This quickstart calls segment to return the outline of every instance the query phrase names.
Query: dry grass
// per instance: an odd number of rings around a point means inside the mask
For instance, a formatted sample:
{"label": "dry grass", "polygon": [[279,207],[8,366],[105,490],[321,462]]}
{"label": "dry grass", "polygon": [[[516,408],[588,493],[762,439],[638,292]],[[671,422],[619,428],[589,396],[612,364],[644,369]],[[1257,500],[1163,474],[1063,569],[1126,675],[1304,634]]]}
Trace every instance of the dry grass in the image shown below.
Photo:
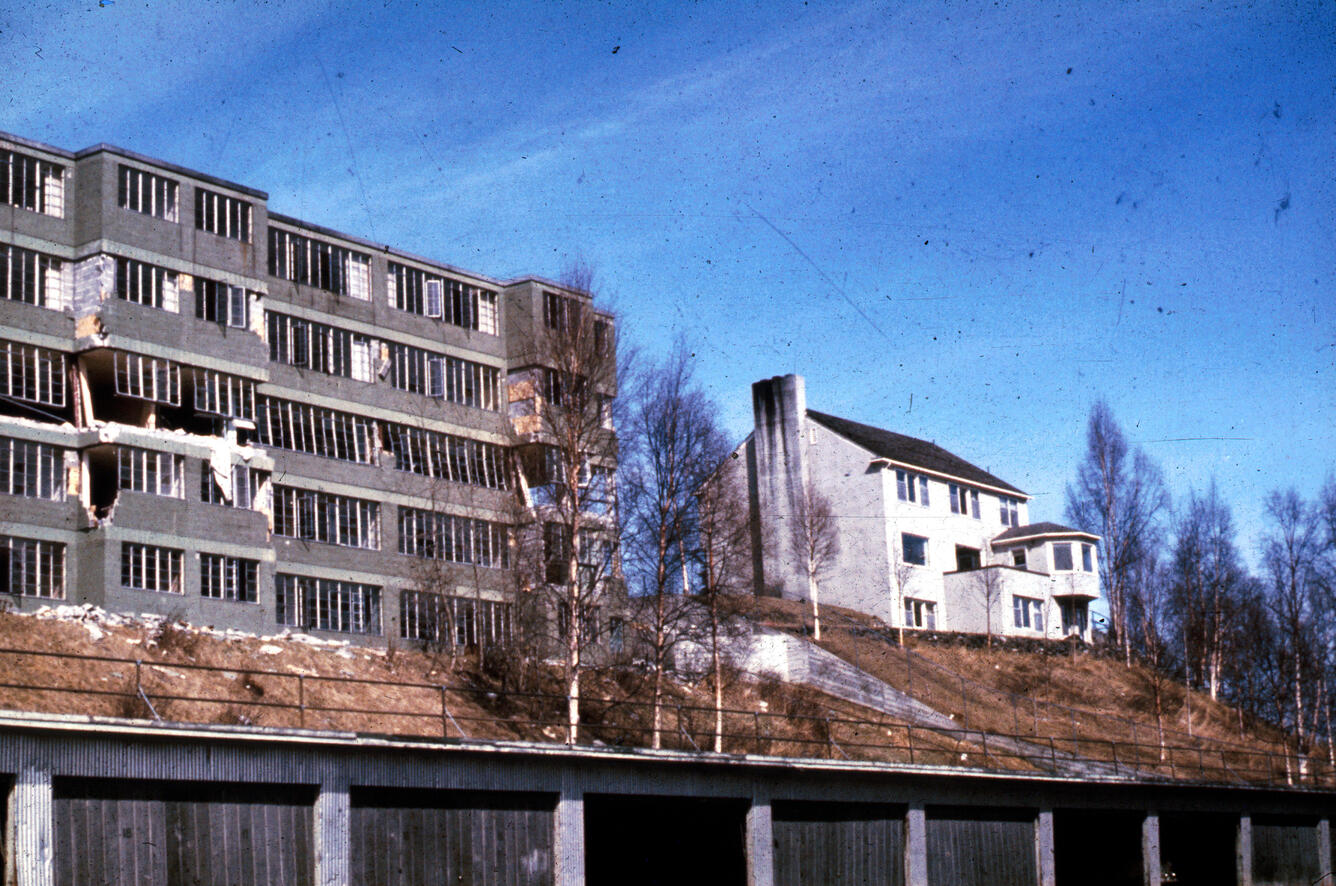
{"label": "dry grass", "polygon": [[[1136,662],[1130,669],[1121,660],[1064,643],[1016,645],[994,640],[993,649],[953,641],[935,642],[906,631],[902,648],[898,632],[863,614],[835,607],[822,607],[822,647],[953,718],[963,728],[1017,735],[1092,759],[1114,761],[1141,771],[1166,775],[1214,773],[1229,781],[1239,772],[1272,765],[1264,755],[1288,753],[1282,734],[1268,725],[1242,722],[1238,710],[1160,678],[1162,722],[1154,716],[1154,672]],[[807,604],[766,598],[749,603],[748,616],[762,624],[810,637],[811,614]]]}
{"label": "dry grass", "polygon": [[[0,652],[0,708],[169,721],[338,730],[384,735],[561,741],[564,706],[557,670],[540,666],[531,670],[527,693],[512,692],[470,656],[433,655],[419,650],[316,646],[296,640],[213,634],[174,623],[87,624],[0,612],[0,647],[15,651]],[[904,724],[800,686],[731,678],[725,684],[725,752],[983,766],[985,759],[973,744],[915,729],[910,736]],[[652,726],[648,675],[631,669],[589,671],[583,678],[583,739],[611,746],[647,746]],[[714,718],[710,685],[668,681],[663,720],[663,747],[687,750],[712,748]]]}

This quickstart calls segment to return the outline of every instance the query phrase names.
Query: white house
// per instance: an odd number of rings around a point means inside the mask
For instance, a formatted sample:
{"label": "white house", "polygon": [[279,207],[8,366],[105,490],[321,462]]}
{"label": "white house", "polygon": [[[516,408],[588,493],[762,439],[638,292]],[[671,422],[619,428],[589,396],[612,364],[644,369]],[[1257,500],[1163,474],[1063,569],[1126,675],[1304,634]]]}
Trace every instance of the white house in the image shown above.
{"label": "white house", "polygon": [[1099,597],[1097,536],[1053,523],[1028,524],[1026,493],[935,444],[807,409],[803,377],[788,374],[753,384],[755,429],[721,471],[741,488],[744,470],[752,530],[752,583],[756,594],[809,600],[813,591],[801,542],[805,503],[823,497],[829,503],[839,550],[821,568],[814,587],[820,601],[867,612],[892,625],[910,628],[1053,638],[1090,635],[1089,604]]}

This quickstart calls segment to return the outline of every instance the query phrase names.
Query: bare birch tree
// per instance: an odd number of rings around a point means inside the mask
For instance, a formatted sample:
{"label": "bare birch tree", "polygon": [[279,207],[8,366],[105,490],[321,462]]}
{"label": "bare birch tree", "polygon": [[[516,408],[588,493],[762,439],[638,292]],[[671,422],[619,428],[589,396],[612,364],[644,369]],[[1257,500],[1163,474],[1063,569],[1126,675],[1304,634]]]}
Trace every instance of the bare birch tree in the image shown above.
{"label": "bare birch tree", "polygon": [[[720,754],[723,750],[723,666],[722,643],[735,638],[733,628],[736,607],[732,602],[750,589],[752,527],[749,517],[745,465],[738,464],[740,457],[736,451],[729,454],[700,488],[697,497],[698,526],[701,563],[701,601],[708,613],[710,662],[712,680],[714,715],[713,750]],[[721,437],[710,449],[723,451],[724,445]]]}
{"label": "bare birch tree", "polygon": [[1001,598],[1003,590],[1003,576],[999,566],[985,566],[975,570],[970,579],[977,598],[982,602],[985,608],[986,636],[986,648],[991,649],[993,635],[992,624],[994,606]]}
{"label": "bare birch tree", "polygon": [[635,622],[648,647],[653,681],[651,744],[656,749],[662,746],[664,682],[674,648],[690,632],[696,605],[689,595],[687,573],[698,539],[694,492],[720,458],[714,405],[694,381],[692,355],[680,340],[663,361],[646,364],[624,398],[629,405],[626,424],[620,429],[625,446],[621,466],[621,485],[628,572],[635,592],[650,597],[652,605],[641,608],[644,618]]}
{"label": "bare birch tree", "polygon": [[563,275],[563,291],[545,291],[541,323],[537,333],[537,366],[531,381],[539,430],[537,446],[529,446],[523,472],[542,527],[546,587],[551,593],[563,658],[563,681],[567,705],[566,739],[569,744],[579,741],[580,709],[580,679],[586,649],[597,641],[596,606],[615,574],[618,555],[613,477],[618,452],[611,407],[617,390],[617,360],[611,314],[592,308],[593,274],[587,264],[577,263]]}
{"label": "bare birch tree", "polygon": [[1087,454],[1078,469],[1077,481],[1066,488],[1067,515],[1077,528],[1102,536],[1101,580],[1109,596],[1111,628],[1123,649],[1126,664],[1130,667],[1132,656],[1132,635],[1128,607],[1136,590],[1134,583],[1138,565],[1158,538],[1160,514],[1168,507],[1169,499],[1158,467],[1138,448],[1130,448],[1108,405],[1101,400],[1092,406],[1087,429]]}
{"label": "bare birch tree", "polygon": [[1272,525],[1264,540],[1264,560],[1270,580],[1268,602],[1287,650],[1294,733],[1301,754],[1305,746],[1305,670],[1311,666],[1314,650],[1316,619],[1319,613],[1319,526],[1315,511],[1306,504],[1293,489],[1271,493],[1266,500],[1266,511]]}
{"label": "bare birch tree", "polygon": [[809,479],[803,483],[796,501],[790,529],[790,543],[793,554],[806,581],[813,617],[813,640],[821,641],[819,594],[821,580],[825,578],[834,566],[840,547],[837,518],[830,502]]}

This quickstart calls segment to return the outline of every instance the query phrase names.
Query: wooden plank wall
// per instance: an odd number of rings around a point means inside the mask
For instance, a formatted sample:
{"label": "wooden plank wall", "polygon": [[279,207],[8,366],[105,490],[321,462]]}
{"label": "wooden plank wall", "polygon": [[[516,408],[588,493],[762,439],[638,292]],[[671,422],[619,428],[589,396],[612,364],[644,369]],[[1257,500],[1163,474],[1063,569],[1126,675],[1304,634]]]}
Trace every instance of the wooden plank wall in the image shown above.
{"label": "wooden plank wall", "polygon": [[1272,820],[1254,821],[1252,830],[1254,886],[1310,886],[1317,881],[1320,873],[1316,821],[1289,822]]}
{"label": "wooden plank wall", "polygon": [[352,883],[358,886],[424,886],[429,883],[456,886],[546,886],[553,883],[553,798],[540,795],[454,792],[355,790],[352,796],[350,839]]}
{"label": "wooden plank wall", "polygon": [[1034,886],[1038,879],[1036,858],[1034,818],[1032,814],[1014,815],[982,809],[928,809],[926,825],[928,868],[928,882],[934,886]]}
{"label": "wooden plank wall", "polygon": [[312,791],[280,786],[164,783],[148,784],[110,780],[57,780],[54,793],[55,883],[59,886],[155,886],[159,884],[189,884],[193,886],[230,886],[241,883],[263,886],[313,886]]}
{"label": "wooden plank wall", "polygon": [[773,808],[774,863],[775,886],[808,886],[818,883],[834,886],[862,886],[869,884],[902,886],[904,873],[903,846],[904,808],[876,805],[821,803],[776,803]]}

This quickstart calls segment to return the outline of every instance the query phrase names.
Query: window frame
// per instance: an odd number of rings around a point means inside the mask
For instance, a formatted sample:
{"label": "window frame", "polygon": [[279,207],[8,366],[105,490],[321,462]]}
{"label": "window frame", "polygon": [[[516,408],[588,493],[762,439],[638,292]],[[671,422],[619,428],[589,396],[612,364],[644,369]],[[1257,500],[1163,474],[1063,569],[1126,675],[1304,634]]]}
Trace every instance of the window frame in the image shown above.
{"label": "window frame", "polygon": [[[922,567],[927,567],[929,562],[929,538],[912,533],[901,531],[901,561],[907,565]],[[911,539],[914,543],[914,548],[921,551],[921,560],[910,559],[911,545]]]}

